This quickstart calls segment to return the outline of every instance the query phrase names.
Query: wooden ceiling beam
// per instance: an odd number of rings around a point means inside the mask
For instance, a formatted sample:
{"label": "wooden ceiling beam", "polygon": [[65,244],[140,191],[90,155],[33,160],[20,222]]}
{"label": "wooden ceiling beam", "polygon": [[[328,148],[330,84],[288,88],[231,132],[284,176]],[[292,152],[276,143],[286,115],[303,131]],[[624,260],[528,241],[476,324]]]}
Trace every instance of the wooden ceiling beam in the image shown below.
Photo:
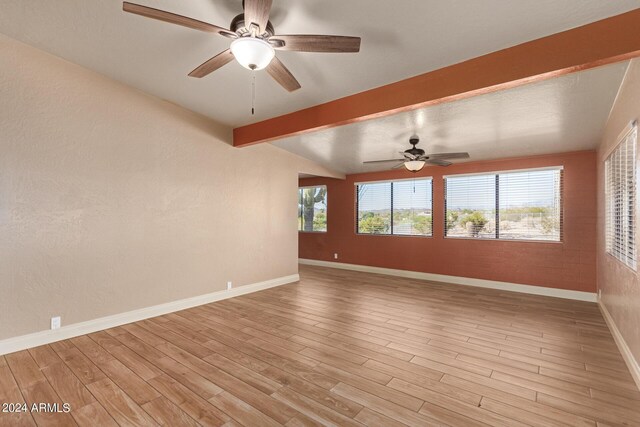
{"label": "wooden ceiling beam", "polygon": [[308,108],[252,124],[236,128],[233,132],[234,146],[242,147],[328,128],[386,116],[406,111],[514,87],[592,68],[640,56],[640,38],[637,33],[640,26],[640,8],[629,12],[491,53],[400,81]]}

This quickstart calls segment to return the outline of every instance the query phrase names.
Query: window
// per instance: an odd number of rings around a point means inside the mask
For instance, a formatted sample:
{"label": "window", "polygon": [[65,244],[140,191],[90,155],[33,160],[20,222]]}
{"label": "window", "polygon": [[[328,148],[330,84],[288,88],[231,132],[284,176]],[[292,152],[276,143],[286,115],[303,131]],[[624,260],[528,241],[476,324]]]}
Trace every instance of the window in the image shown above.
{"label": "window", "polygon": [[554,168],[453,176],[445,177],[445,237],[478,238],[513,240],[538,240],[561,241],[562,217],[561,201],[562,187],[562,167]]}
{"label": "window", "polygon": [[432,178],[384,182],[360,183],[356,186],[357,234],[373,234],[419,236],[432,236]]}
{"label": "window", "polygon": [[298,199],[298,230],[305,232],[327,232],[327,190],[326,186],[313,186],[311,187],[303,187],[299,188]]}
{"label": "window", "polygon": [[358,216],[357,225],[357,232],[363,234],[391,234],[392,194],[391,190],[392,186],[390,182],[383,183],[361,184],[356,186],[357,196],[357,212]]}
{"label": "window", "polygon": [[618,145],[605,161],[605,212],[606,252],[613,256],[631,268],[636,269],[635,222],[636,161],[637,128],[635,122],[630,131],[625,133]]}
{"label": "window", "polygon": [[464,237],[495,238],[495,224],[496,214],[495,205],[496,183],[496,175],[478,175],[462,176],[445,178],[445,186],[446,190],[445,199],[446,214],[445,221],[445,236],[450,237]]}

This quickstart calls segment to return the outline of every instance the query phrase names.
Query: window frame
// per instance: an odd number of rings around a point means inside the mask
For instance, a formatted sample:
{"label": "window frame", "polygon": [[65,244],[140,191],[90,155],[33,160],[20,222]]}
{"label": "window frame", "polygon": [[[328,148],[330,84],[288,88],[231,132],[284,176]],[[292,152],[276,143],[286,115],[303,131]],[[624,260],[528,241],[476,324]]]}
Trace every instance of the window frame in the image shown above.
{"label": "window frame", "polygon": [[[434,188],[433,184],[434,180],[432,176],[421,176],[417,178],[406,178],[386,180],[361,181],[354,183],[354,209],[355,213],[354,220],[355,236],[380,236],[389,237],[412,238],[433,238],[434,236],[433,208],[434,202]],[[429,235],[421,234],[393,234],[393,214],[394,210],[393,205],[393,182],[422,181],[431,181],[431,219],[432,217],[431,232]],[[358,187],[361,185],[368,185],[371,184],[391,184],[390,199],[390,213],[391,217],[390,224],[390,233],[361,233],[359,230],[359,214]]]}
{"label": "window frame", "polygon": [[[443,239],[455,239],[479,241],[498,242],[537,243],[556,244],[564,244],[564,165],[529,168],[503,170],[497,170],[482,172],[443,175]],[[543,171],[547,170],[560,171],[560,186],[559,190],[560,202],[560,221],[559,240],[529,239],[499,238],[500,221],[499,213],[500,207],[500,189],[499,178],[501,174]],[[491,176],[495,176],[495,199],[494,203],[495,209],[495,218],[496,224],[495,237],[491,238],[485,238],[461,236],[451,236],[447,235],[447,226],[446,222],[447,218],[447,178],[471,176]]]}
{"label": "window frame", "polygon": [[316,188],[323,187],[326,189],[325,198],[325,212],[327,220],[326,221],[326,230],[313,230],[309,231],[301,229],[303,218],[303,213],[299,208],[298,213],[298,233],[328,233],[328,186],[325,184],[316,185],[298,186],[298,205],[301,205],[300,200],[301,202],[300,195],[302,194],[302,190],[310,188]]}
{"label": "window frame", "polygon": [[[635,272],[638,271],[637,255],[638,256],[636,222],[637,224],[638,204],[637,196],[638,188],[638,136],[637,121],[634,121],[625,127],[616,140],[616,144],[612,147],[604,161],[605,218],[605,253],[616,261]],[[616,226],[611,224],[612,218],[612,211],[614,204],[615,196],[612,197],[612,193],[622,193],[622,189],[609,189],[610,177],[611,173],[609,163],[614,155],[623,148],[623,144],[630,143],[629,139],[635,132],[635,139],[632,146],[633,155],[632,168],[632,188],[628,188],[629,192],[625,195],[618,196],[621,200],[620,207],[626,198],[627,204],[632,210],[627,216],[628,221],[624,224],[619,225],[622,230],[626,228],[627,233],[617,237],[622,241],[629,240],[630,234],[633,241],[632,259],[630,259],[628,249],[625,254],[621,254],[614,250],[616,243],[616,238],[615,233],[609,233],[612,227],[615,231]],[[632,198],[632,203],[628,203],[630,198]],[[632,233],[629,233],[628,229],[632,229]],[[622,176],[618,174],[619,178]]]}

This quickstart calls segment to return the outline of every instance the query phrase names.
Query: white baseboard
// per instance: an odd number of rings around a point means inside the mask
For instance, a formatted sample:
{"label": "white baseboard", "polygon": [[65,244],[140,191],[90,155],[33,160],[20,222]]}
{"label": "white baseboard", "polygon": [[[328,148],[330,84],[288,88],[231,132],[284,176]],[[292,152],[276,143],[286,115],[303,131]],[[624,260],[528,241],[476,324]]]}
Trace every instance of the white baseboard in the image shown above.
{"label": "white baseboard", "polygon": [[625,362],[637,387],[640,391],[640,366],[631,351],[606,307],[601,300],[598,300],[598,304],[606,323]]}
{"label": "white baseboard", "polygon": [[214,302],[294,282],[299,281],[299,275],[295,274],[252,284],[237,287],[230,290],[224,290],[149,307],[78,323],[65,326],[55,330],[48,330],[6,339],[0,341],[0,355],[6,354],[94,332],[185,309]]}
{"label": "white baseboard", "polygon": [[300,264],[319,266],[363,272],[395,276],[414,279],[441,282],[494,289],[546,296],[591,302],[597,302],[597,297],[596,293],[560,289],[504,282],[481,279],[445,275],[377,267],[308,259],[299,259]]}

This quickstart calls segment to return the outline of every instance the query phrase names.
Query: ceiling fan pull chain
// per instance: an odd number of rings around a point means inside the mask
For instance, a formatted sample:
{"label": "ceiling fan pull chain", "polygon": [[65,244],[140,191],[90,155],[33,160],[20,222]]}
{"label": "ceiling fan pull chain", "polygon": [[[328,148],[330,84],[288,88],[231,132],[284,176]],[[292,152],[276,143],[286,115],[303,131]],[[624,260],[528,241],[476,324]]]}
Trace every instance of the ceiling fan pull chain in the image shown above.
{"label": "ceiling fan pull chain", "polygon": [[255,70],[252,70],[252,114],[253,116],[255,112],[255,89],[256,83],[255,74]]}

